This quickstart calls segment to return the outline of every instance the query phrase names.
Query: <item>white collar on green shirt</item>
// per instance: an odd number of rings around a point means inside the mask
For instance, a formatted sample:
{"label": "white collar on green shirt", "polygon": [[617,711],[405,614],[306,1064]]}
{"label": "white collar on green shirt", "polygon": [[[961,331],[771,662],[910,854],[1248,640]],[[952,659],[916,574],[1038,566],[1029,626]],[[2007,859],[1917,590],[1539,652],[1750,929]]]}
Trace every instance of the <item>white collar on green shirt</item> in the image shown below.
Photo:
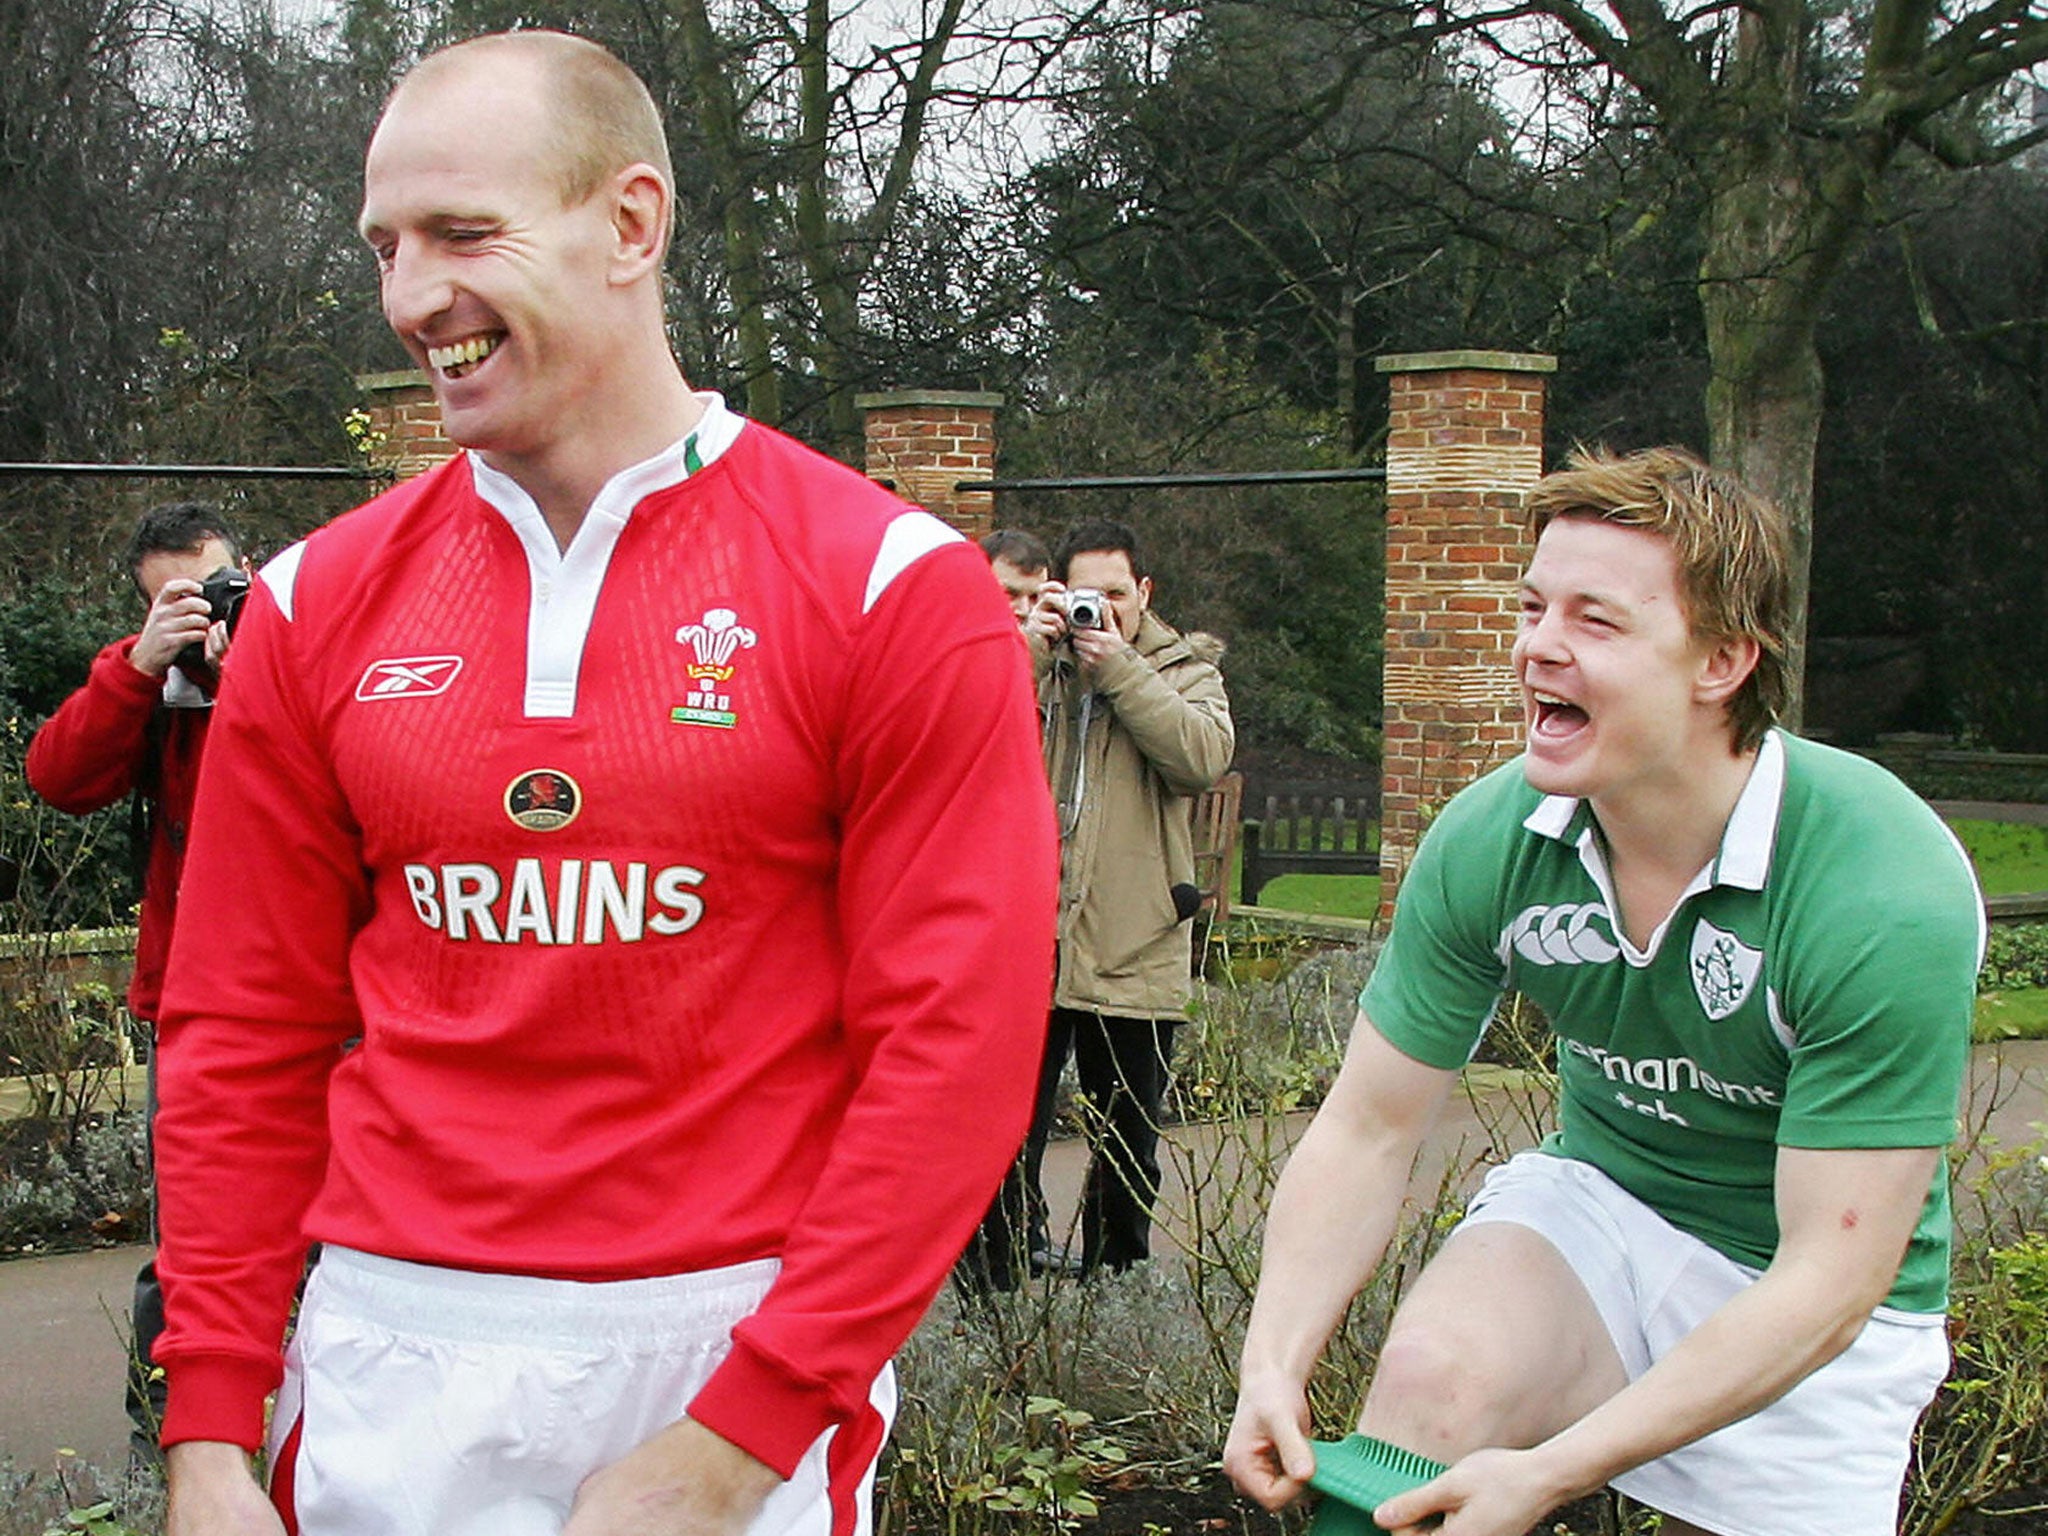
{"label": "white collar on green shirt", "polygon": [[[1786,769],[1784,742],[1775,728],[1766,734],[1743,790],[1727,821],[1717,858],[1706,874],[1705,884],[1721,884],[1749,890],[1763,890],[1768,877],[1782,802]],[[1583,799],[1552,794],[1543,798],[1522,824],[1530,831],[1571,845],[1581,845],[1592,829],[1592,816]]]}

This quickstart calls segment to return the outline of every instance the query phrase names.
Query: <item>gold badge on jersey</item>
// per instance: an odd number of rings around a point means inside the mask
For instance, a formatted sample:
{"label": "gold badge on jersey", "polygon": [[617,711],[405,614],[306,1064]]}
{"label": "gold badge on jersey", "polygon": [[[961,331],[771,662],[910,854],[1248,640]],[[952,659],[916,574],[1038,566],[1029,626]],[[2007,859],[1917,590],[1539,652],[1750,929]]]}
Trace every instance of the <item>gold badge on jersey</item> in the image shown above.
{"label": "gold badge on jersey", "polygon": [[504,794],[504,807],[511,820],[525,829],[538,832],[551,832],[566,826],[576,818],[582,807],[582,793],[575,780],[560,770],[544,768],[526,771],[514,778]]}
{"label": "gold badge on jersey", "polygon": [[730,730],[738,720],[724,687],[736,673],[735,658],[739,651],[753,648],[758,642],[758,633],[739,623],[737,614],[731,608],[717,607],[708,610],[700,621],[678,628],[675,640],[690,647],[697,660],[685,667],[692,686],[684,702],[670,710],[672,722]]}

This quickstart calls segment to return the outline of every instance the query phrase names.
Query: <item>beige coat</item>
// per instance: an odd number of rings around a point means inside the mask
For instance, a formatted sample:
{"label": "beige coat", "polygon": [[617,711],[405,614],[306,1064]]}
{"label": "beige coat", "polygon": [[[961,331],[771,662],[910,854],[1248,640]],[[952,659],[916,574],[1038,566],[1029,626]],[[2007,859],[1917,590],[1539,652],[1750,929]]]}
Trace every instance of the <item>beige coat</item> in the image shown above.
{"label": "beige coat", "polygon": [[[1194,880],[1191,817],[1193,800],[1229,768],[1235,732],[1217,659],[1223,647],[1213,636],[1180,634],[1149,611],[1142,618],[1132,649],[1109,658],[1096,672],[1091,702],[1071,651],[1062,645],[1037,657],[1048,776],[1062,820],[1062,881],[1055,1005],[1128,1017],[1183,1017],[1190,993],[1191,924],[1176,917],[1171,887]],[[1076,751],[1085,715],[1086,744]]]}

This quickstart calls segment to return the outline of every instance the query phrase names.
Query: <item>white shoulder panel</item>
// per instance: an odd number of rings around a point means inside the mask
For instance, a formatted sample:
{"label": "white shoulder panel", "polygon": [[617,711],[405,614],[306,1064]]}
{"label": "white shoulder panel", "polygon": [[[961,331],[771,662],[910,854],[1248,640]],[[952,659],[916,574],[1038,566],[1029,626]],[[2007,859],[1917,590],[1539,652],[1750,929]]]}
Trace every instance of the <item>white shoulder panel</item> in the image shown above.
{"label": "white shoulder panel", "polygon": [[938,548],[962,540],[961,534],[927,511],[911,510],[900,515],[888,525],[870,571],[862,607],[863,614],[870,611],[892,582],[920,558]]}
{"label": "white shoulder panel", "polygon": [[1767,1018],[1771,1029],[1788,1054],[1796,1050],[1799,1044],[1796,1029],[1784,1018],[1779,998],[1775,989],[1767,986],[1766,991]]}
{"label": "white shoulder panel", "polygon": [[264,564],[258,576],[270,590],[284,617],[289,621],[294,617],[293,603],[296,577],[305,549],[305,542],[301,540],[293,544]]}

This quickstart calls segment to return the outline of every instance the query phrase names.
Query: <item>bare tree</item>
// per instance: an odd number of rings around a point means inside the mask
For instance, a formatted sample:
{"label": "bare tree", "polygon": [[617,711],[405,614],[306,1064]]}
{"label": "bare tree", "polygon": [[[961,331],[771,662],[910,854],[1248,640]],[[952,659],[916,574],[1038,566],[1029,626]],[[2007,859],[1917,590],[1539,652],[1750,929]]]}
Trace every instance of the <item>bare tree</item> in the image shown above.
{"label": "bare tree", "polygon": [[1710,362],[1707,409],[1711,455],[1783,504],[1796,527],[1801,613],[1810,558],[1814,466],[1823,395],[1817,335],[1827,297],[1845,262],[1885,216],[1888,181],[1907,156],[1957,167],[1996,164],[2045,137],[2018,105],[2025,75],[2048,58],[2048,12],[2024,0],[1952,5],[1933,0],[1711,0],[1692,6],[1645,0],[1522,0],[1500,7],[1451,1],[1418,19],[1424,32],[1481,38],[1497,58],[1521,65],[1524,89],[1544,89],[1546,111],[1567,100],[1585,132],[1654,132],[1694,183],[1702,210],[1698,285]]}
{"label": "bare tree", "polygon": [[858,433],[852,393],[873,380],[864,361],[870,289],[915,206],[998,207],[995,178],[1017,167],[1006,163],[991,176],[972,152],[1015,115],[1058,96],[1062,63],[1089,44],[1151,20],[1156,7],[1113,0],[900,0],[890,3],[667,0],[677,21],[707,187],[698,190],[718,208],[739,364],[751,414],[772,421],[786,415],[785,382],[798,376],[826,413],[825,437],[844,445]]}
{"label": "bare tree", "polygon": [[1543,324],[1542,283],[1525,280],[1539,249],[1557,246],[1564,199],[1508,152],[1502,119],[1438,49],[1387,17],[1317,13],[1311,6],[1210,5],[1153,69],[1133,50],[1096,52],[1091,93],[1075,104],[1073,142],[1040,165],[1032,189],[1046,220],[1039,248],[1057,272],[1097,296],[1096,314],[1136,311],[1147,317],[1135,330],[1151,349],[1177,354],[1181,371],[1211,346],[1239,351],[1300,407],[1332,412],[1346,452],[1363,452],[1384,428],[1367,359],[1377,350],[1467,344],[1476,325],[1502,336]]}

